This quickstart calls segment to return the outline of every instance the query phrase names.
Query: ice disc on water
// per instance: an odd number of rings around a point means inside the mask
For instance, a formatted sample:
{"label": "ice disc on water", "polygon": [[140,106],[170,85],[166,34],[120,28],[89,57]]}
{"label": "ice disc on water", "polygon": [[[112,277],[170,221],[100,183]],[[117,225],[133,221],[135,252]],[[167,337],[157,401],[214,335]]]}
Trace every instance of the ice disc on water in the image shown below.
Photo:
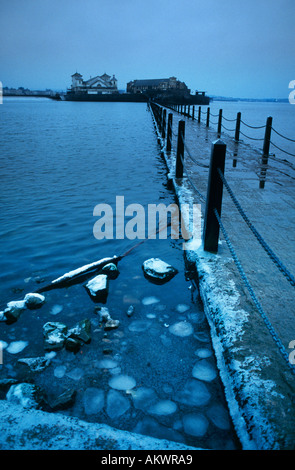
{"label": "ice disc on water", "polygon": [[169,415],[174,413],[177,409],[177,405],[173,402],[169,400],[161,400],[149,408],[148,412],[152,414],[159,415]]}
{"label": "ice disc on water", "polygon": [[205,359],[201,359],[203,360],[198,361],[195,365],[192,372],[193,377],[204,381],[209,382],[215,379],[217,375],[217,372],[215,368]]}
{"label": "ice disc on water", "polygon": [[192,325],[188,322],[182,321],[179,322],[174,324],[169,327],[169,332],[177,336],[184,337],[189,336],[193,333],[193,329]]}
{"label": "ice disc on water", "polygon": [[144,305],[151,305],[159,302],[161,301],[157,298],[153,296],[148,296],[150,297],[146,297],[142,299],[143,306]]}
{"label": "ice disc on water", "polygon": [[19,340],[21,341],[15,341],[10,343],[6,350],[11,354],[16,354],[22,351],[28,344],[28,342],[27,341],[23,341]]}
{"label": "ice disc on water", "polygon": [[104,405],[104,394],[103,390],[92,387],[91,387],[87,389],[86,389],[83,396],[83,401],[85,413],[88,415],[93,414],[99,413],[102,409]]}
{"label": "ice disc on water", "polygon": [[190,406],[203,406],[209,402],[211,395],[206,385],[205,384],[194,379],[189,379],[184,387],[184,389],[178,392],[175,399],[181,403]]}
{"label": "ice disc on water", "polygon": [[205,435],[208,427],[209,422],[208,421],[204,415],[200,413],[190,413],[192,414],[188,414],[183,417],[183,424],[185,433],[193,436],[200,437]]}
{"label": "ice disc on water", "polygon": [[135,379],[127,375],[122,374],[112,377],[109,381],[109,386],[114,389],[119,390],[129,390],[135,387],[136,383]]}
{"label": "ice disc on water", "polygon": [[107,413],[111,419],[117,418],[124,414],[130,407],[130,403],[128,399],[120,394],[118,391],[114,390],[110,390],[108,393],[107,398]]}
{"label": "ice disc on water", "polygon": [[104,358],[98,362],[98,366],[99,368],[108,369],[112,369],[118,366],[118,363],[113,360],[108,358]]}
{"label": "ice disc on water", "polygon": [[143,320],[135,320],[129,325],[128,329],[133,332],[143,332],[149,328],[151,324],[151,322]]}

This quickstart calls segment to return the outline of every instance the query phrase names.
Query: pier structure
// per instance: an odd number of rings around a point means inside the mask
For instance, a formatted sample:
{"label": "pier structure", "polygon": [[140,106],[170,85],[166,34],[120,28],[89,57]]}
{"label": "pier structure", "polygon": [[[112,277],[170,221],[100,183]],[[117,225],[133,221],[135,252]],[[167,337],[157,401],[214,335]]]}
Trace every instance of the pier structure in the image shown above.
{"label": "pier structure", "polygon": [[[293,449],[295,433],[295,407],[293,398],[295,389],[295,364],[294,355],[295,333],[293,315],[295,310],[294,293],[295,284],[292,261],[295,257],[295,239],[294,168],[289,161],[277,158],[271,152],[271,133],[277,132],[270,116],[262,126],[244,122],[240,112],[235,119],[229,120],[221,110],[215,115],[208,109],[183,106],[162,107],[158,102],[150,106],[162,155],[166,163],[168,180],[175,190],[179,203],[201,203],[203,238],[199,245],[192,245],[185,253],[187,261],[196,265],[199,291],[211,329],[212,340],[230,411],[242,444],[259,449]],[[260,132],[260,137],[253,138],[255,146],[249,145],[246,133],[247,127]]]}

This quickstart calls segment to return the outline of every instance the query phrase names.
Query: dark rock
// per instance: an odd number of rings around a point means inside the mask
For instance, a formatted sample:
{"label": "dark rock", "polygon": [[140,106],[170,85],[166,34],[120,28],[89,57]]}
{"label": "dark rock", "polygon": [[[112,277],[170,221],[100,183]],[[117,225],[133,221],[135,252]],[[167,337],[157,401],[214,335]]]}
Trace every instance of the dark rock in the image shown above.
{"label": "dark rock", "polygon": [[134,314],[135,309],[136,308],[132,305],[131,304],[127,310],[126,314],[129,318],[130,317]]}
{"label": "dark rock", "polygon": [[151,281],[158,284],[161,284],[170,280],[179,272],[172,266],[158,258],[150,258],[144,262],[142,266],[144,273],[145,277],[146,277]]}
{"label": "dark rock", "polygon": [[64,392],[60,395],[54,400],[53,401],[49,401],[49,405],[52,411],[54,411],[66,409],[72,406],[73,406],[75,400],[76,394],[76,390],[70,389]]}
{"label": "dark rock", "polygon": [[65,348],[69,351],[73,352],[77,352],[79,351],[81,347],[81,343],[78,339],[70,338],[66,338],[65,344]]}
{"label": "dark rock", "polygon": [[5,309],[3,313],[6,317],[7,321],[11,323],[17,321],[20,316],[22,312],[26,307],[25,301],[21,300],[23,301],[12,301],[7,304],[7,308]]}
{"label": "dark rock", "polygon": [[50,363],[50,360],[45,357],[38,357],[34,358],[22,358],[18,359],[18,363],[25,364],[29,368],[31,372],[40,372],[44,370]]}
{"label": "dark rock", "polygon": [[37,386],[33,384],[29,383],[21,383],[16,385],[12,385],[9,389],[6,398],[9,402],[17,404],[29,409],[36,409],[42,407],[45,403],[43,391]]}
{"label": "dark rock", "polygon": [[111,320],[108,320],[105,324],[104,328],[106,331],[118,328],[120,323],[119,320],[109,319]]}
{"label": "dark rock", "polygon": [[82,320],[69,330],[68,331],[67,338],[70,338],[74,339],[79,340],[85,343],[89,343],[91,339],[90,330],[91,332],[91,324],[90,320],[86,318],[86,319]]}
{"label": "dark rock", "polygon": [[67,326],[62,323],[58,322],[47,322],[43,327],[44,342],[44,346],[46,350],[58,350],[62,349],[65,343],[67,331]]}
{"label": "dark rock", "polygon": [[29,293],[25,295],[24,300],[26,307],[30,309],[34,309],[39,308],[43,305],[45,301],[45,297],[43,295],[36,293]]}
{"label": "dark rock", "polygon": [[107,275],[109,279],[113,280],[117,278],[119,274],[119,271],[117,266],[113,263],[108,263],[102,268],[101,273],[101,274],[105,274]]}

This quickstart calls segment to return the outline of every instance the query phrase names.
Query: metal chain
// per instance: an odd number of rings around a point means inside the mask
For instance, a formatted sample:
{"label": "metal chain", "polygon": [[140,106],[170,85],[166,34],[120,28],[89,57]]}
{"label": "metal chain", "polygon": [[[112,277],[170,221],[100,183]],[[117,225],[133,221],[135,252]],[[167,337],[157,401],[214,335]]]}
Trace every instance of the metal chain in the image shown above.
{"label": "metal chain", "polygon": [[223,224],[217,210],[214,208],[214,212],[228,247],[234,261],[241,277],[244,282],[255,305],[270,333],[278,347],[280,352],[287,363],[289,367],[295,376],[295,366],[289,362],[289,356],[286,350],[281,341],[277,335],[272,325],[262,307],[254,292],[252,287],[249,282],[247,277],[239,260],[231,242]]}
{"label": "metal chain", "polygon": [[237,199],[220,169],[218,171],[220,177],[236,207],[238,211],[248,226],[268,255],[273,262],[278,268],[281,273],[282,273],[294,288],[295,285],[295,279],[294,277],[283,264],[269,246],[250,221],[248,217],[243,209]]}

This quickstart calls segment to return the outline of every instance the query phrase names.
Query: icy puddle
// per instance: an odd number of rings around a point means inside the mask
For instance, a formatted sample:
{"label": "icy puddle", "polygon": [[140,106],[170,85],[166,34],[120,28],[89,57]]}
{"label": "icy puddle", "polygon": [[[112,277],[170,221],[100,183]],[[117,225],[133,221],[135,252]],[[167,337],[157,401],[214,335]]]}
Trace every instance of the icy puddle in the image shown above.
{"label": "icy puddle", "polygon": [[[178,270],[178,274],[164,285],[158,285],[145,278],[142,271],[142,263],[150,254],[147,247],[123,260],[118,265],[120,273],[118,277],[109,281],[109,292],[105,304],[93,302],[82,283],[66,288],[45,292],[46,303],[37,310],[25,310],[14,324],[0,323],[0,328],[4,362],[0,369],[1,379],[11,378],[21,382],[28,382],[40,387],[51,405],[59,396],[66,396],[55,409],[59,412],[93,422],[102,422],[117,428],[155,437],[181,442],[192,446],[210,449],[235,449],[239,447],[229,415],[211,344],[209,330],[201,304],[184,267],[183,255],[181,251],[174,253],[173,264]],[[44,350],[43,327],[47,322],[59,322],[76,332],[74,325],[84,319],[89,319],[91,340],[82,344],[80,349],[72,351],[64,348],[54,351]],[[43,357],[31,371],[28,363],[18,359]],[[161,255],[171,260],[171,247],[167,246]],[[5,398],[8,390],[2,386],[1,398]]]}

